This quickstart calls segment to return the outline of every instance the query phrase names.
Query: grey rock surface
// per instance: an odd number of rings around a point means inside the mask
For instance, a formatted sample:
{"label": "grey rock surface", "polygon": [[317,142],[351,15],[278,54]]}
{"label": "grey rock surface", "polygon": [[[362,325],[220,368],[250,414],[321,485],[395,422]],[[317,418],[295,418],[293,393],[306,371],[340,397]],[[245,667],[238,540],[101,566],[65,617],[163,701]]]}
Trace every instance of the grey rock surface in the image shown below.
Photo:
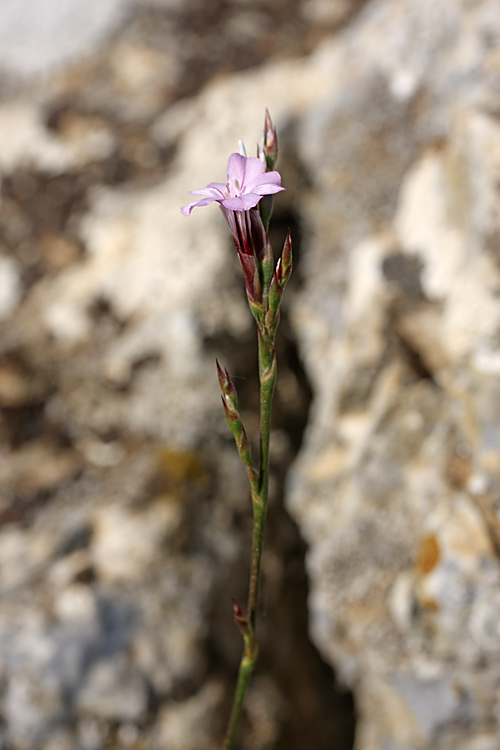
{"label": "grey rock surface", "polygon": [[0,68],[9,73],[20,75],[33,75],[70,62],[94,51],[117,25],[121,19],[121,12],[126,4],[126,0],[107,0],[103,3],[98,0],[3,0],[0,7]]}

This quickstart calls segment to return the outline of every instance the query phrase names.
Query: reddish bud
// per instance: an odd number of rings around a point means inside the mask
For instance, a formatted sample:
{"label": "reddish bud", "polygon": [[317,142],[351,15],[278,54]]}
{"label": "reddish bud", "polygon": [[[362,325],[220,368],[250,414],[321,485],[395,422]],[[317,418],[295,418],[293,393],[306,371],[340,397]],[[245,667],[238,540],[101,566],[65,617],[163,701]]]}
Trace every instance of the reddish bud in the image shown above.
{"label": "reddish bud", "polygon": [[233,612],[234,620],[240,631],[245,632],[248,628],[249,623],[242,609],[238,603],[233,599],[232,600]]}
{"label": "reddish bud", "polygon": [[264,131],[265,141],[265,145],[268,149],[275,145],[276,137],[276,130],[274,126],[268,109],[266,107],[265,120]]}
{"label": "reddish bud", "polygon": [[283,269],[282,273],[283,277],[283,281],[284,285],[287,282],[292,270],[292,243],[290,231],[289,229],[286,237],[282,253],[282,261]]}
{"label": "reddish bud", "polygon": [[220,387],[222,392],[227,395],[232,396],[236,394],[236,390],[232,381],[226,368],[222,369],[219,364],[217,358],[216,360],[217,374]]}
{"label": "reddish bud", "polygon": [[225,374],[219,364],[217,358],[216,361],[217,373],[219,385],[221,389],[224,393],[225,390],[226,384],[226,379]]}
{"label": "reddish bud", "polygon": [[268,171],[272,171],[276,163],[278,155],[278,150],[277,133],[268,110],[266,109],[262,148],[266,161]]}
{"label": "reddish bud", "polygon": [[239,620],[242,621],[246,619],[244,615],[244,613],[242,609],[236,600],[233,597],[232,601],[234,617]]}
{"label": "reddish bud", "polygon": [[227,370],[221,368],[217,360],[216,359],[217,373],[219,385],[222,392],[222,399],[225,412],[227,419],[233,420],[238,417],[238,402],[236,390]]}

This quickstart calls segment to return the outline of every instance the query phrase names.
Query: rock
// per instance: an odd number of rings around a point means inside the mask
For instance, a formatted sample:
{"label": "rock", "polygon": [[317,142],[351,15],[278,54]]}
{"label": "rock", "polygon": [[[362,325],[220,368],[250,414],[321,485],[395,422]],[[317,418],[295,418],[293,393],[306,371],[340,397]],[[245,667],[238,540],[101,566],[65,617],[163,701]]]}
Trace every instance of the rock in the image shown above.
{"label": "rock", "polygon": [[95,159],[104,158],[111,153],[115,144],[113,137],[108,128],[96,118],[67,118],[60,137],[47,129],[41,108],[31,102],[13,100],[0,105],[0,136],[2,143],[0,150],[0,167],[3,174],[9,174],[22,167],[34,167],[49,173],[56,174],[79,167]]}
{"label": "rock", "polygon": [[63,728],[53,731],[47,742],[43,746],[43,750],[71,750],[74,746],[74,736],[69,730]]}
{"label": "rock", "polygon": [[147,693],[144,681],[139,673],[128,665],[123,658],[119,657],[111,660],[100,661],[93,665],[86,678],[77,698],[77,710],[81,713],[107,720],[118,721],[135,721],[144,719],[147,708]]}
{"label": "rock", "polygon": [[498,525],[492,493],[499,483],[498,463],[493,457],[498,414],[497,353],[499,268],[495,240],[500,228],[496,208],[500,128],[493,112],[498,65],[479,29],[500,26],[498,7],[487,1],[472,7],[454,0],[435,6],[423,3],[374,3],[359,19],[341,49],[352,61],[343,71],[331,62],[335,88],[300,119],[297,145],[312,185],[300,207],[309,232],[305,252],[305,284],[291,311],[315,394],[306,441],[290,479],[288,503],[309,544],[311,632],[326,657],[355,690],[359,714],[356,750],[466,747],[488,743],[492,725],[498,730],[494,696],[498,690],[499,611]]}
{"label": "rock", "polygon": [[110,0],[104,4],[96,0],[91,0],[90,4],[81,0],[68,0],[68,2],[48,2],[38,3],[33,0],[23,0],[19,3],[8,0],[2,6],[0,14],[0,46],[2,50],[0,58],[0,66],[11,74],[32,75],[69,62],[92,51],[102,40],[121,20],[121,13],[126,3],[122,0]]}
{"label": "rock", "polygon": [[19,406],[29,401],[31,393],[30,384],[19,368],[12,363],[4,362],[0,367],[0,403],[5,407]]}
{"label": "rock", "polygon": [[5,257],[0,257],[0,319],[8,317],[16,307],[19,302],[21,295],[21,286],[19,274],[19,270],[16,263],[12,259]]}
{"label": "rock", "polygon": [[214,681],[206,684],[200,692],[185,701],[167,706],[161,711],[154,747],[167,747],[171,750],[183,750],[188,747],[192,750],[202,750],[207,747],[207,737],[211,736],[214,710],[222,698],[222,686]]}
{"label": "rock", "polygon": [[245,748],[259,747],[263,750],[273,748],[279,736],[280,727],[285,711],[283,701],[274,683],[269,677],[261,676],[256,676],[249,689],[246,701],[246,710],[250,726],[249,734],[244,743]]}
{"label": "rock", "polygon": [[19,451],[13,451],[8,454],[8,461],[0,471],[0,476],[5,490],[10,490],[10,493],[29,497],[41,492],[53,489],[76,475],[81,468],[81,459],[75,451],[69,450],[60,450],[55,446],[43,441],[31,441]]}
{"label": "rock", "polygon": [[63,627],[53,626],[41,615],[40,602],[32,601],[31,607],[16,607],[12,605],[12,593],[8,598],[4,596],[3,616],[0,625],[2,643],[0,657],[3,685],[3,709],[7,730],[6,738],[12,746],[23,748],[41,747],[50,737],[52,727],[65,724],[69,718],[64,707],[64,696],[70,696],[82,678],[91,643],[96,631],[87,624],[83,630],[73,623]]}
{"label": "rock", "polygon": [[309,20],[315,22],[330,24],[341,22],[345,19],[352,10],[352,3],[348,0],[335,0],[332,2],[329,0],[307,0],[301,4],[301,11],[304,17]]}
{"label": "rock", "polygon": [[3,595],[17,587],[29,584],[45,566],[53,553],[53,542],[47,535],[37,534],[27,535],[13,525],[8,525],[0,530],[0,587]]}
{"label": "rock", "polygon": [[57,597],[54,604],[54,613],[61,622],[66,622],[87,623],[91,626],[96,625],[98,612],[95,597],[92,590],[88,586],[78,583],[65,587]]}
{"label": "rock", "polygon": [[123,581],[139,581],[143,579],[148,569],[158,558],[159,549],[164,542],[180,528],[180,509],[175,503],[159,502],[149,508],[147,513],[133,513],[118,505],[112,505],[98,510],[93,520],[94,534],[91,550],[94,565],[101,580],[112,583]]}

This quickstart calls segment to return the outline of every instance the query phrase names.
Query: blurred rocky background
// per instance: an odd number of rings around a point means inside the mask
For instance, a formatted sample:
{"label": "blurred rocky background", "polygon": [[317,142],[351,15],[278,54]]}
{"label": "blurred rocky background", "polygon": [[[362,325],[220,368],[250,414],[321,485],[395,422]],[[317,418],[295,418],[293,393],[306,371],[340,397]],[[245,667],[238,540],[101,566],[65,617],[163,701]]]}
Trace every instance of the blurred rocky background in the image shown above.
{"label": "blurred rocky background", "polygon": [[0,13],[0,750],[215,750],[220,747],[242,644],[231,620],[230,596],[245,601],[251,521],[245,478],[221,411],[214,365],[215,355],[235,375],[247,428],[255,440],[257,397],[256,346],[235,253],[220,212],[212,207],[181,217],[188,190],[224,179],[226,158],[241,137],[252,153],[269,106],[280,134],[280,168],[287,191],[276,198],[272,240],[276,253],[291,226],[297,263],[282,324],[273,440],[271,500],[260,619],[261,658],[250,692],[239,747],[248,750],[499,750],[500,730],[500,4],[493,0],[1,0]]}

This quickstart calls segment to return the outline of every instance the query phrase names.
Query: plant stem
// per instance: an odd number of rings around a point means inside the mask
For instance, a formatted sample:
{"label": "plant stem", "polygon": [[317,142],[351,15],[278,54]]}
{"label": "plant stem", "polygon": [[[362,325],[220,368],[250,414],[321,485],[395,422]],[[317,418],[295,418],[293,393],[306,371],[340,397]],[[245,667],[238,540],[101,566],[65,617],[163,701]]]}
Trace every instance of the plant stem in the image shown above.
{"label": "plant stem", "polygon": [[252,643],[247,645],[248,642],[245,643],[245,650],[239,668],[238,677],[229,724],[224,745],[224,750],[232,750],[236,737],[242,713],[245,696],[249,681],[257,660],[258,650],[255,639],[252,632],[251,639]]}
{"label": "plant stem", "polygon": [[253,506],[254,518],[252,548],[250,581],[247,611],[251,628],[255,630],[263,542],[264,528],[267,509],[269,476],[269,457],[270,435],[272,403],[276,378],[276,362],[274,346],[259,333],[259,365],[260,387],[260,465],[259,472],[258,493],[253,499]]}
{"label": "plant stem", "polygon": [[252,490],[253,520],[252,553],[247,611],[248,623],[248,632],[244,634],[245,648],[240,665],[232,710],[223,750],[232,750],[236,737],[242,713],[245,696],[249,681],[257,660],[258,648],[255,636],[258,599],[264,530],[268,498],[269,472],[269,452],[272,402],[276,379],[276,360],[273,341],[259,333],[260,418],[260,464],[257,491]]}

